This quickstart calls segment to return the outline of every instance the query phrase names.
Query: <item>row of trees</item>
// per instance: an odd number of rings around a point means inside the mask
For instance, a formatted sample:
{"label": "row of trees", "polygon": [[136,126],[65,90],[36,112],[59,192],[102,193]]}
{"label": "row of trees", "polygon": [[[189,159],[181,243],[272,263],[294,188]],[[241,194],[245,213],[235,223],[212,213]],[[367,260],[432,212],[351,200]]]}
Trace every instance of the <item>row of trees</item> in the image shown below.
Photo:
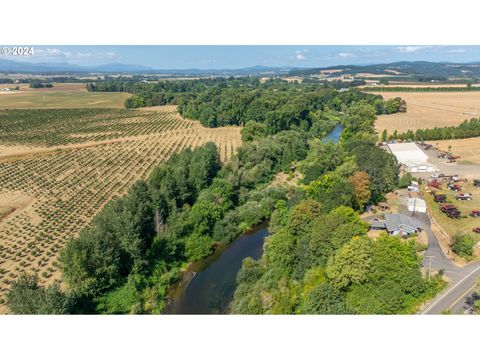
{"label": "row of trees", "polygon": [[53,88],[53,84],[52,83],[48,83],[33,81],[35,82],[30,82],[29,87],[32,88]]}
{"label": "row of trees", "polygon": [[403,133],[399,133],[395,130],[390,136],[385,129],[381,136],[382,141],[398,140],[411,141],[443,140],[468,138],[480,136],[480,119],[473,118],[469,120],[466,120],[457,126],[441,127],[437,127],[429,129],[418,129],[415,131],[409,130]]}
{"label": "row of trees", "polygon": [[384,92],[461,92],[476,91],[480,91],[480,87],[476,86],[469,82],[464,87],[454,86],[439,86],[437,87],[433,86],[423,87],[401,86],[391,86],[385,87],[381,86],[369,87],[363,89],[367,91]]}

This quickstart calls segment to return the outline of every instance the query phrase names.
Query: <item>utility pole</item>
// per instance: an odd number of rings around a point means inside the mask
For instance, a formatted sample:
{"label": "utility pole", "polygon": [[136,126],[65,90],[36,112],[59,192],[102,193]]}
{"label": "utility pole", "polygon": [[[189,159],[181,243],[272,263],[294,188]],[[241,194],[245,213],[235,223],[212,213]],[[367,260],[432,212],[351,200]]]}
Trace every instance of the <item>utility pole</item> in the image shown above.
{"label": "utility pole", "polygon": [[431,256],[426,256],[426,260],[427,259],[429,263],[428,264],[428,279],[430,282],[431,277],[432,263],[432,259],[433,261],[434,256],[433,256],[429,255]]}

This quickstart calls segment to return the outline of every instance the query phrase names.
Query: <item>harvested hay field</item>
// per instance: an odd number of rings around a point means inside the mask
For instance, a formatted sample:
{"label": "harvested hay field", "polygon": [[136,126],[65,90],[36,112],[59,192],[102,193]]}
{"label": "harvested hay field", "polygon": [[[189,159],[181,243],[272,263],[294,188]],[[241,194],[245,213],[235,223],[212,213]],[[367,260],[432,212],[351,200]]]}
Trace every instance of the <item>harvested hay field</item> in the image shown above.
{"label": "harvested hay field", "polygon": [[1,92],[0,97],[0,109],[38,109],[93,108],[123,108],[125,100],[132,95],[125,93],[90,92],[82,91],[11,91],[9,92]]}
{"label": "harvested hay field", "polygon": [[[398,88],[398,87],[415,89],[416,88],[427,88],[431,90],[438,88],[457,88],[461,89],[466,88],[466,83],[425,83],[419,82],[397,81],[389,81],[389,84],[384,85],[384,84],[378,86],[381,88]],[[480,87],[480,84],[473,84],[473,87]],[[365,85],[358,88],[364,88],[370,85]],[[382,90],[378,92],[384,93]]]}
{"label": "harvested hay field", "polygon": [[480,92],[382,92],[373,94],[381,95],[386,100],[391,98],[400,97],[407,102],[407,112],[379,116],[376,122],[376,129],[380,134],[385,128],[390,135],[396,130],[400,132],[405,132],[409,130],[415,131],[417,129],[451,126],[457,126],[465,120],[475,117],[480,117]]}
{"label": "harvested hay field", "polygon": [[19,89],[18,91],[44,92],[67,91],[80,91],[87,92],[85,83],[54,83],[52,88],[30,88],[30,85],[25,83],[15,84],[0,84],[0,89],[8,88],[13,90],[18,87]]}
{"label": "harvested hay field", "polygon": [[455,155],[459,155],[461,157],[458,161],[459,164],[480,164],[480,140],[479,136],[474,138],[461,139],[451,140],[442,140],[430,141],[426,142],[436,146],[440,149],[445,151],[449,151],[449,146],[451,146],[451,150]]}
{"label": "harvested hay field", "polygon": [[[4,156],[0,161],[0,233],[0,299],[4,299],[10,283],[16,279],[22,271],[38,273],[41,283],[50,283],[61,278],[56,261],[59,252],[67,241],[78,234],[111,198],[125,194],[135,181],[146,178],[154,166],[166,160],[174,153],[212,141],[219,145],[221,160],[226,161],[241,144],[240,129],[236,127],[210,129],[202,127],[199,123],[182,118],[173,108],[146,110],[100,111],[85,117],[84,110],[64,110],[51,116],[50,122],[35,122],[36,116],[28,117],[24,110],[18,110],[21,116],[9,115],[9,127],[4,128],[7,134],[0,138],[0,143]],[[5,305],[0,305],[0,312],[6,312]],[[6,150],[13,146],[15,155]],[[57,128],[59,132],[51,133],[52,128]],[[33,115],[40,110],[30,110]]]}

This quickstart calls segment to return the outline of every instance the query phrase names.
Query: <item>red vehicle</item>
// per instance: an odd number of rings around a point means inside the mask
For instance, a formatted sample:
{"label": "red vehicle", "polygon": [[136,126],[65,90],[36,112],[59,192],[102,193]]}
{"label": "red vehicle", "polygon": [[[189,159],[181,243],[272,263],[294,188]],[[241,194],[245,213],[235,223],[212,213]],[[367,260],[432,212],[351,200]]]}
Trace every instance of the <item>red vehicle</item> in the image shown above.
{"label": "red vehicle", "polygon": [[455,184],[452,184],[448,185],[448,188],[453,191],[457,192],[462,190],[463,189],[459,186],[461,185]]}
{"label": "red vehicle", "polygon": [[449,218],[460,218],[461,214],[461,212],[455,209],[456,210],[448,211],[446,213]]}
{"label": "red vehicle", "polygon": [[441,203],[439,207],[441,211],[445,213],[449,211],[456,210],[457,210],[457,207],[455,205],[446,203]]}
{"label": "red vehicle", "polygon": [[428,183],[429,186],[435,188],[440,189],[441,185],[441,184],[438,180],[434,179],[432,181],[431,179]]}
{"label": "red vehicle", "polygon": [[472,210],[470,214],[471,217],[480,217],[480,210]]}
{"label": "red vehicle", "polygon": [[440,203],[445,203],[446,201],[446,195],[444,194],[435,194],[434,197],[434,201]]}

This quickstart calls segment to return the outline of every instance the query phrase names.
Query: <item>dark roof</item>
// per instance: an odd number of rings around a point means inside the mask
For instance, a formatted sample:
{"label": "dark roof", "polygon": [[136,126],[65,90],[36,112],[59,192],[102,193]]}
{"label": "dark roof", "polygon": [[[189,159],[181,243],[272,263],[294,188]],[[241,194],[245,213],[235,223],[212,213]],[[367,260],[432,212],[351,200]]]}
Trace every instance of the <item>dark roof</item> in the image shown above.
{"label": "dark roof", "polygon": [[412,232],[417,231],[418,227],[418,222],[410,217],[402,214],[385,214],[385,226],[388,232],[396,231],[400,229],[407,232]]}

